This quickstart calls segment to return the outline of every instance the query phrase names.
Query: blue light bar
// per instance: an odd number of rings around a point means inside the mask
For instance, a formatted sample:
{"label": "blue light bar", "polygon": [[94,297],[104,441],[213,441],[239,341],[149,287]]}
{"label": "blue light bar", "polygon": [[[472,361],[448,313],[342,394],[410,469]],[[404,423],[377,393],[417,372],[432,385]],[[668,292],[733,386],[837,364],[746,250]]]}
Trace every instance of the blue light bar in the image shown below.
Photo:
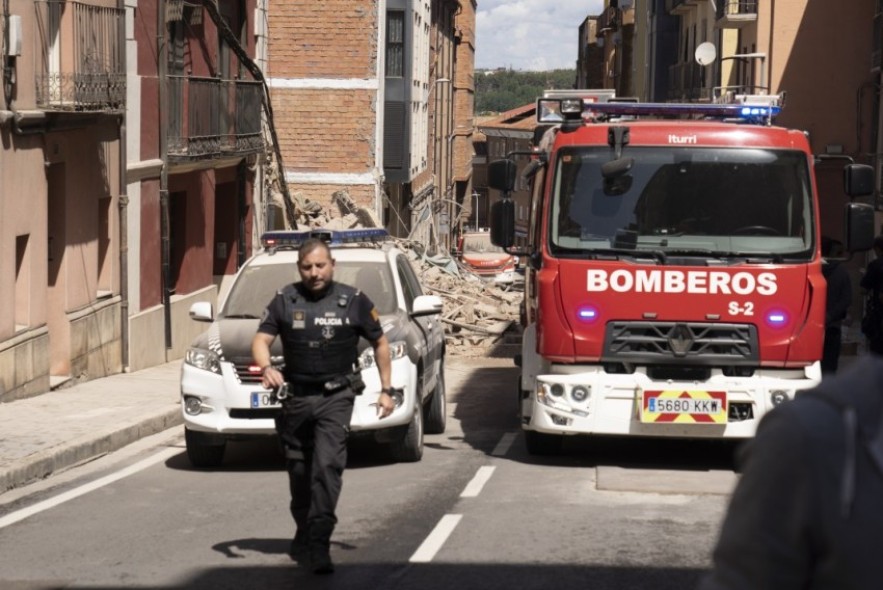
{"label": "blue light bar", "polygon": [[322,229],[316,229],[308,231],[293,231],[281,230],[265,232],[261,237],[261,242],[264,248],[281,247],[297,248],[310,238],[318,238],[333,246],[346,244],[363,243],[381,243],[391,238],[388,231],[381,228],[369,228],[365,229],[342,230]]}
{"label": "blue light bar", "polygon": [[782,111],[779,105],[763,104],[721,104],[695,103],[626,103],[608,102],[606,103],[584,103],[584,116],[603,114],[610,116],[655,116],[659,117],[698,116],[717,118],[724,118],[741,119],[747,122],[768,122]]}

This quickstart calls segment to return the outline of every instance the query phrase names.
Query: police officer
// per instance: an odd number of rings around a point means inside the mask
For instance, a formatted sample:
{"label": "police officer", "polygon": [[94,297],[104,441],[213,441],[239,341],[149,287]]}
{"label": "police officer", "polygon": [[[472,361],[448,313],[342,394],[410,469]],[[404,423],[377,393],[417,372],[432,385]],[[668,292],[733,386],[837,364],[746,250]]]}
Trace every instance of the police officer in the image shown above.
{"label": "police officer", "polygon": [[[285,452],[291,495],[290,509],[296,524],[296,533],[291,545],[291,556],[298,561],[308,555],[314,573],[330,573],[334,569],[329,550],[330,538],[337,521],[335,511],[342,485],[342,473],[346,464],[346,439],[355,396],[364,388],[357,366],[359,336],[365,337],[373,347],[382,387],[377,403],[378,417],[384,418],[392,413],[395,405],[390,393],[391,366],[388,342],[379,323],[379,315],[370,299],[361,290],[333,281],[334,262],[328,245],[320,239],[310,238],[298,249],[299,282],[286,286],[270,301],[252,343],[254,361],[261,367],[263,388],[276,389],[287,383],[289,390],[276,424]],[[277,335],[282,339],[284,366],[281,371],[271,364],[270,348]]]}

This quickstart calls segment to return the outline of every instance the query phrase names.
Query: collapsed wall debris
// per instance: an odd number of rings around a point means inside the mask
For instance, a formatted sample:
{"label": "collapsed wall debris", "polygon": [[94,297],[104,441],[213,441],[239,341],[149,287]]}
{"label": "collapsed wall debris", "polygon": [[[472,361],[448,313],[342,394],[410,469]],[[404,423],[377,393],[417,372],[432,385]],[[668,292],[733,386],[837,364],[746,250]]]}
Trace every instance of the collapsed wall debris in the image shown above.
{"label": "collapsed wall debris", "polygon": [[[462,356],[484,356],[489,354],[502,355],[514,355],[520,344],[519,307],[523,297],[523,283],[496,284],[477,275],[447,253],[428,254],[422,243],[404,238],[394,238],[398,247],[408,254],[426,292],[443,298],[444,306],[440,320],[444,325],[448,354]],[[322,228],[331,229],[350,229],[362,227],[382,227],[373,211],[357,206],[344,189],[335,192],[330,199],[336,210],[336,215],[316,201],[311,201],[296,193],[294,200],[297,206],[298,230]]]}

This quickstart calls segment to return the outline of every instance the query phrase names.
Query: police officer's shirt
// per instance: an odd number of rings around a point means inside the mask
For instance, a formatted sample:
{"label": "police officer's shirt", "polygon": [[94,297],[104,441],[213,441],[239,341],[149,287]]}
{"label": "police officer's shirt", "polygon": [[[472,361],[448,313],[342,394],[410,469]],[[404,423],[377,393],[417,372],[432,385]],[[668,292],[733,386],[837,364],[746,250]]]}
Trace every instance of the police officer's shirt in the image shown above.
{"label": "police officer's shirt", "polygon": [[[364,292],[357,289],[347,309],[347,327],[371,342],[377,341],[383,334],[383,330],[379,320],[380,316],[374,304]],[[273,336],[281,336],[284,343],[287,330],[299,330],[315,327],[306,325],[310,322],[315,322],[320,319],[314,316],[305,318],[297,322],[285,315],[285,303],[281,289],[269,303],[263,314],[262,319],[257,331]],[[294,284],[299,296],[308,301],[318,301],[333,294],[335,283],[333,282],[317,297],[299,282]]]}

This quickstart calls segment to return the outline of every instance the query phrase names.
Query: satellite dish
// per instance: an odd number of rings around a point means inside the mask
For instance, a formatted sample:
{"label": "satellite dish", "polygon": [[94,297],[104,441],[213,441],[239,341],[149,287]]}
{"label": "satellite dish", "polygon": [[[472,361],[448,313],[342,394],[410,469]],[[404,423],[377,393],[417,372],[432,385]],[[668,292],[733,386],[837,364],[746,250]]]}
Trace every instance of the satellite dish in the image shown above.
{"label": "satellite dish", "polygon": [[714,62],[716,58],[716,46],[711,42],[705,42],[696,47],[695,54],[695,59],[698,64],[705,66]]}

